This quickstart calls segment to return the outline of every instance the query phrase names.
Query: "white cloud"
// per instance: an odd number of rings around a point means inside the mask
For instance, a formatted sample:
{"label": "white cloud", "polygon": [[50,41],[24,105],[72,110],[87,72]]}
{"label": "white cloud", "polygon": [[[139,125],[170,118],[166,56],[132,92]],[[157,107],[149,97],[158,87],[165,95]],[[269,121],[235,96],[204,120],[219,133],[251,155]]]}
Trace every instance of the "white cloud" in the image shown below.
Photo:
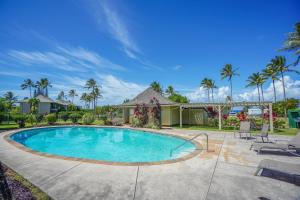
{"label": "white cloud", "polygon": [[178,70],[182,68],[182,65],[177,65],[173,67],[173,70]]}
{"label": "white cloud", "polygon": [[101,56],[97,53],[92,51],[87,50],[81,47],[73,48],[68,48],[59,46],[52,51],[32,51],[12,50],[8,51],[6,59],[8,58],[12,60],[12,62],[17,62],[23,65],[32,66],[37,66],[44,65],[66,71],[70,71],[85,72],[89,70],[96,69],[104,69],[121,70],[125,70],[125,68],[110,61]]}
{"label": "white cloud", "polygon": [[[208,93],[206,89],[202,87],[198,87],[198,88],[191,92],[190,92],[183,94],[189,98],[191,102],[207,102],[208,100]],[[221,102],[225,101],[225,100],[229,93],[229,87],[227,86],[223,86],[216,89],[214,89],[214,102]],[[210,95],[211,97],[211,93],[210,91]]]}
{"label": "white cloud", "polygon": [[[286,94],[288,98],[300,98],[300,80],[294,80],[289,76],[285,76],[284,79],[285,80]],[[238,94],[237,97],[238,99],[246,101],[257,101],[258,99],[258,93],[256,88],[252,89],[252,90]],[[264,99],[270,101],[274,100],[274,97],[273,86],[271,82],[267,87],[268,88],[264,88]],[[275,88],[276,92],[277,100],[282,100],[283,98],[283,91],[282,82],[280,81],[276,81],[275,84]]]}

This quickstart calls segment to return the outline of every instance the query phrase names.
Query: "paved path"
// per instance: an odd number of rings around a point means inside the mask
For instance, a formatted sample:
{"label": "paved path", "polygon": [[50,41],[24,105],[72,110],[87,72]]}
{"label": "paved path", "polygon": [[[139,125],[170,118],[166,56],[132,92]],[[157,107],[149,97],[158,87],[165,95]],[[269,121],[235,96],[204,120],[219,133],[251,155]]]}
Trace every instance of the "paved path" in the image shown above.
{"label": "paved path", "polygon": [[[204,151],[194,158],[181,162],[170,164],[146,166],[117,166],[96,164],[58,159],[44,157],[26,152],[17,148],[6,142],[3,138],[4,133],[0,133],[0,160],[50,195],[53,199],[126,199],[135,200],[148,199],[170,199],[174,200],[179,199],[198,199],[250,199],[300,199],[300,188],[292,184],[264,177],[257,177],[253,175],[260,160],[267,158],[295,163],[300,163],[300,158],[289,156],[267,155],[257,155],[255,152],[248,150],[252,142],[234,138],[231,133],[211,132],[209,135],[209,152]],[[180,135],[193,135],[202,131],[163,130],[163,132],[171,132]],[[204,139],[197,139],[204,144]]]}

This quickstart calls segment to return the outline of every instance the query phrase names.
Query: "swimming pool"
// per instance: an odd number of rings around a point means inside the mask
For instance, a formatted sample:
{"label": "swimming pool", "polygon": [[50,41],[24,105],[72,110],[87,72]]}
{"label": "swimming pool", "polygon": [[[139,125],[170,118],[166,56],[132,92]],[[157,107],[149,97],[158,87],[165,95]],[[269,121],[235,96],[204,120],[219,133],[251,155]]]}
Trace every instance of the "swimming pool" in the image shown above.
{"label": "swimming pool", "polygon": [[[37,152],[44,153],[48,155],[53,155],[72,158],[92,160],[108,162],[127,163],[142,163],[161,162],[179,159],[189,157],[196,149],[196,143],[188,141],[183,138],[168,135],[123,128],[89,127],[54,127],[52,128],[40,128],[21,131],[10,136],[10,139],[21,144],[27,148]],[[170,150],[182,145],[171,154],[170,155]]]}

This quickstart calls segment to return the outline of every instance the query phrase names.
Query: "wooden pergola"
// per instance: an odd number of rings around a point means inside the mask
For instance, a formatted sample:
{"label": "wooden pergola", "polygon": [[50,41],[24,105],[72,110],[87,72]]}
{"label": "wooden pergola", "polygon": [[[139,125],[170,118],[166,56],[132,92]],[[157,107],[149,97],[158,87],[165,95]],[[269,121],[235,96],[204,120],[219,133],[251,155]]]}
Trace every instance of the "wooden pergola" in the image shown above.
{"label": "wooden pergola", "polygon": [[222,110],[225,108],[229,108],[241,106],[258,106],[269,109],[269,119],[270,131],[272,134],[274,130],[273,125],[273,117],[272,106],[272,102],[227,102],[225,103],[195,103],[181,104],[180,107],[180,127],[182,127],[182,110],[188,108],[205,108],[212,107],[218,111],[219,130],[222,130]]}

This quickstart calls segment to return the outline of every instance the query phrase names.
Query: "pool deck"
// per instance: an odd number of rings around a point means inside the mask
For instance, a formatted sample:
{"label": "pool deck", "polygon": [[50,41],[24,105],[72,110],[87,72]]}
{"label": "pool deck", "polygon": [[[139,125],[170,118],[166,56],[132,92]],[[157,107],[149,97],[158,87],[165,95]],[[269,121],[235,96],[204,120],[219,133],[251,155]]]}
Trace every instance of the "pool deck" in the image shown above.
{"label": "pool deck", "polygon": [[[175,163],[158,165],[142,166],[123,166],[99,164],[45,157],[24,151],[7,142],[3,137],[10,132],[4,132],[0,133],[0,161],[8,166],[50,195],[54,199],[138,199],[173,199],[198,199],[272,199],[300,199],[300,187],[289,183],[265,177],[254,176],[258,163],[265,158],[300,164],[300,157],[284,155],[267,154],[257,155],[255,151],[249,150],[252,140],[246,140],[233,137],[233,133],[201,131],[195,131],[172,129],[164,129],[159,132],[170,133],[188,137],[192,137],[201,132],[206,132],[209,136],[209,152],[204,150],[198,155],[190,159]],[[275,136],[271,135],[270,140],[289,140],[288,136]],[[201,137],[196,139],[205,147],[205,138]]]}

